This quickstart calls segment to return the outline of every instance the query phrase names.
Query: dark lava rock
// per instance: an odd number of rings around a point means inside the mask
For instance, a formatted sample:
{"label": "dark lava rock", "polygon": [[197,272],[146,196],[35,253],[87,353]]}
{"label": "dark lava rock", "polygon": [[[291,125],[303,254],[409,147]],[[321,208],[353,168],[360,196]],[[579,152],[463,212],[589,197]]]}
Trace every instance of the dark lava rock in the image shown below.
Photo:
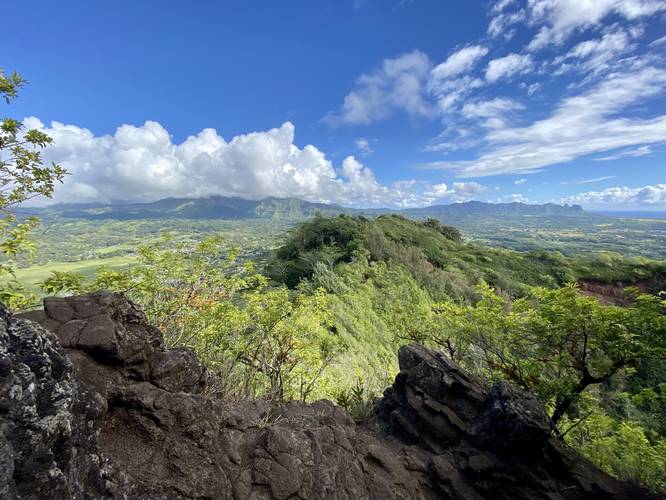
{"label": "dark lava rock", "polygon": [[205,395],[210,375],[189,349],[166,349],[160,331],[148,324],[143,312],[121,295],[101,292],[79,297],[45,299],[45,310],[14,317],[0,308],[0,498],[247,499],[390,499],[481,498],[506,499],[647,498],[646,493],[606,476],[568,447],[550,437],[546,416],[535,397],[501,383],[489,389],[441,355],[419,346],[404,346],[399,353],[401,372],[378,405],[374,419],[360,426],[342,409],[329,402],[273,404],[261,401],[226,404]]}

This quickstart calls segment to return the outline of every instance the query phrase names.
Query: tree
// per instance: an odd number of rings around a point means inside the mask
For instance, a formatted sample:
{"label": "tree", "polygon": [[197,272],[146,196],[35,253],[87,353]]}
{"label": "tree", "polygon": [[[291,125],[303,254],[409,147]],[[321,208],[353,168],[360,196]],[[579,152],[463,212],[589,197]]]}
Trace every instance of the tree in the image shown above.
{"label": "tree", "polygon": [[666,486],[666,439],[657,438],[650,441],[646,435],[644,428],[635,421],[618,421],[612,418],[601,409],[593,394],[587,393],[581,404],[585,409],[587,418],[570,424],[565,440],[580,451],[599,467],[608,473],[622,480],[636,480],[654,491],[663,493]]}
{"label": "tree", "polygon": [[236,333],[231,349],[237,359],[251,370],[252,374],[261,374],[268,382],[268,395],[279,401],[287,397],[306,400],[313,391],[322,373],[333,361],[342,348],[339,338],[330,332],[331,320],[327,304],[327,297],[323,290],[317,290],[311,295],[290,292],[285,288],[265,290],[261,289],[251,293],[245,298],[243,311],[247,319],[242,329]]}
{"label": "tree", "polygon": [[121,291],[143,307],[149,320],[163,332],[165,341],[170,347],[185,346],[192,348],[206,365],[214,371],[223,372],[226,385],[224,391],[227,396],[267,396],[279,400],[296,397],[306,399],[312,394],[319,378],[342,348],[342,343],[331,331],[326,296],[320,289],[308,295],[298,290],[292,292],[285,287],[270,288],[266,277],[255,272],[252,261],[241,262],[237,248],[225,246],[222,235],[211,235],[199,242],[177,241],[170,235],[164,235],[161,241],[138,247],[139,263],[125,270],[98,269],[94,281],[86,283],[81,276],[69,272],[54,272],[41,286],[49,294],[76,293],[104,289]]}
{"label": "tree", "polygon": [[439,232],[446,237],[451,240],[458,242],[462,242],[463,240],[462,234],[460,232],[456,227],[448,225],[442,224],[439,220],[435,218],[430,217],[425,219],[423,226],[431,228]]}
{"label": "tree", "polygon": [[643,358],[666,358],[666,301],[651,295],[634,295],[631,307],[604,306],[594,298],[581,296],[575,286],[571,285],[558,290],[536,289],[534,293],[540,321],[534,324],[532,332],[536,341],[541,342],[536,352],[546,358],[553,357],[546,365],[552,376],[559,376],[561,383],[555,385],[554,406],[552,420],[555,426],[584,390],[591,385],[607,382],[619,371],[638,365]]}
{"label": "tree", "polygon": [[[14,212],[21,203],[39,196],[52,197],[56,182],[62,182],[66,174],[65,170],[57,164],[43,165],[40,151],[53,142],[49,136],[36,129],[26,130],[25,126],[16,119],[4,118],[0,124],[0,249],[6,260],[0,264],[0,279],[3,283],[0,287],[0,301],[13,309],[22,309],[35,302],[34,294],[28,293],[22,285],[15,280],[13,258],[24,252],[33,253],[35,246],[28,234],[38,223],[38,219],[34,217],[19,219]],[[8,104],[18,95],[18,91],[26,82],[16,71],[6,76],[0,69],[0,95]]]}
{"label": "tree", "polygon": [[441,328],[432,340],[469,367],[487,376],[507,379],[539,395],[550,409],[552,423],[555,430],[562,418],[588,387],[607,382],[618,372],[638,365],[644,358],[666,358],[666,301],[655,296],[635,294],[629,307],[604,306],[594,298],[582,296],[574,284],[557,289],[533,288],[530,296],[512,302],[495,294],[493,289],[484,284],[479,287],[480,301],[474,305],[441,304],[437,306],[441,322]]}

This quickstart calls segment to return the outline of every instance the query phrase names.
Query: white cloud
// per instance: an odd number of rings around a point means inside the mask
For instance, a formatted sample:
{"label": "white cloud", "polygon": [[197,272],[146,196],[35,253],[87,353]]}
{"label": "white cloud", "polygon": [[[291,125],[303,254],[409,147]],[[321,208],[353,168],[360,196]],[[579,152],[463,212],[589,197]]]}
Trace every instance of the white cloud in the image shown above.
{"label": "white cloud", "polygon": [[351,156],[344,159],[338,172],[324,153],[311,144],[300,148],[294,143],[295,127],[289,122],[270,130],[239,135],[227,141],[213,129],[205,129],[179,144],[173,143],[168,131],[157,122],[149,121],[141,126],[121,125],[113,135],[97,136],[87,129],[55,122],[47,128],[39,119],[30,117],[24,120],[26,127],[39,129],[49,134],[55,142],[43,152],[44,161],[56,161],[70,172],[64,183],[56,187],[54,202],[108,202],[113,200],[150,201],[166,197],[237,196],[250,199],[269,197],[293,197],[314,201],[338,203],[349,206],[409,207],[426,205],[436,200],[459,201],[482,191],[484,187],[474,182],[455,182],[451,189],[436,187],[425,181],[406,180],[384,185],[377,181],[372,170]]}
{"label": "white cloud", "polygon": [[469,196],[480,193],[486,190],[486,187],[476,182],[453,182],[453,188],[455,192],[462,196],[467,195]]}
{"label": "white cloud", "polygon": [[453,53],[443,62],[435,67],[431,72],[431,78],[436,82],[454,77],[471,70],[476,65],[478,61],[488,53],[488,48],[478,45],[471,45],[463,48]]}
{"label": "white cloud", "polygon": [[467,98],[474,90],[479,88],[485,84],[481,79],[469,75],[465,75],[457,79],[438,81],[431,80],[428,89],[437,100],[437,107],[440,113],[444,114],[448,113]]}
{"label": "white cloud", "polygon": [[506,126],[505,117],[513,111],[523,109],[523,105],[511,99],[499,97],[490,100],[482,101],[474,101],[466,103],[461,110],[462,116],[468,119],[479,119],[484,120],[479,124],[485,128],[492,129],[502,128]]}
{"label": "white cloud", "polygon": [[498,13],[504,11],[507,7],[515,2],[515,0],[498,0],[493,6],[492,11]]}
{"label": "white cloud", "polygon": [[586,72],[599,73],[611,69],[618,64],[621,55],[634,49],[636,47],[631,43],[632,35],[627,31],[620,29],[608,31],[600,38],[583,41],[574,46],[567,54],[555,60],[555,64],[563,63],[557,72],[562,73],[578,66]]}
{"label": "white cloud", "polygon": [[503,35],[505,39],[511,39],[514,33],[514,30],[506,30],[510,27],[522,21],[526,18],[526,12],[523,8],[513,13],[501,13],[492,17],[487,29],[488,34],[494,38]]}
{"label": "white cloud", "polygon": [[628,20],[634,20],[666,10],[666,3],[662,0],[528,0],[527,5],[529,21],[533,25],[541,25],[540,29],[527,48],[531,50],[537,50],[552,44],[557,45],[561,44],[575,31],[584,29],[598,25],[606,16],[613,14],[620,16]]}
{"label": "white cloud", "polygon": [[629,43],[629,38],[625,31],[620,30],[616,32],[609,32],[603,35],[602,39],[594,39],[581,42],[576,45],[569,53],[569,57],[582,58],[587,58],[593,55],[600,54],[610,54],[624,51],[627,47]]}
{"label": "white cloud", "polygon": [[363,138],[358,138],[355,142],[357,148],[360,152],[362,155],[367,156],[373,153],[375,151],[371,148],[370,143],[367,139]]}
{"label": "white cloud", "polygon": [[469,102],[464,105],[461,112],[467,118],[479,118],[500,117],[509,112],[516,110],[523,109],[523,105],[511,99],[500,97],[498,97],[490,100]]}
{"label": "white cloud", "polygon": [[537,82],[534,83],[527,86],[527,92],[528,96],[531,96],[541,89],[542,85],[541,83]]}
{"label": "white cloud", "polygon": [[573,203],[585,206],[606,206],[611,205],[634,206],[659,206],[666,205],[666,183],[633,188],[624,186],[608,188],[602,191],[594,191],[581,193],[573,196],[563,198],[557,201],[563,203]]}
{"label": "white cloud", "polygon": [[428,190],[424,194],[433,198],[440,198],[445,196],[450,193],[447,183],[440,183],[434,185]]}
{"label": "white cloud", "polygon": [[522,178],[514,181],[514,184],[517,185],[521,185],[526,183],[527,181],[527,179],[526,178]]}
{"label": "white cloud", "polygon": [[439,112],[445,112],[468,95],[470,91],[484,84],[481,80],[467,75],[488,52],[486,47],[479,45],[471,45],[455,51],[445,61],[433,68],[429,58],[423,53],[417,50],[400,56],[394,59],[385,59],[380,70],[362,76],[357,80],[355,88],[345,97],[341,109],[337,112],[328,114],[325,119],[330,125],[351,124],[367,124],[388,118],[398,109],[412,115],[430,117]]}
{"label": "white cloud", "polygon": [[[442,130],[422,149],[447,155],[454,151],[465,151],[453,160],[430,162],[429,168],[452,170],[459,177],[468,178],[504,174],[529,174],[589,155],[595,160],[602,161],[650,154],[652,145],[666,142],[666,112],[651,104],[666,91],[665,57],[655,47],[662,48],[666,37],[647,36],[656,32],[646,18],[666,11],[666,0],[494,0],[489,7],[488,36],[473,40],[451,52],[441,64],[419,73],[418,100],[428,112],[409,112],[405,106],[390,104],[386,113],[358,113],[376,118],[355,121],[365,123],[387,117],[395,110],[401,109],[412,115],[434,116],[442,121]],[[498,96],[497,87],[509,81],[523,91],[510,93],[511,98]],[[506,42],[519,28],[529,43],[526,51],[517,39],[510,46]],[[453,189],[450,182],[437,188],[450,196]],[[598,182],[609,179],[598,177],[581,181]],[[548,47],[543,53],[529,52]],[[391,89],[381,95],[392,95]],[[662,22],[656,17],[649,22]]]}
{"label": "white cloud", "polygon": [[509,173],[526,173],[535,172],[546,166],[568,162],[581,156],[624,147],[653,144],[666,140],[666,115],[660,115],[653,118],[636,118],[617,115],[631,106],[662,94],[666,86],[666,70],[648,67],[635,72],[616,74],[606,79],[587,92],[563,99],[550,116],[525,127],[493,129],[488,132],[485,139],[489,146],[488,151],[473,160],[430,163],[431,168],[456,170],[461,177],[475,177]]}
{"label": "white cloud", "polygon": [[485,76],[489,82],[494,82],[505,77],[510,77],[530,71],[532,67],[532,61],[530,55],[522,55],[513,53],[506,56],[499,58],[490,61],[486,69]]}
{"label": "white cloud", "polygon": [[431,71],[427,86],[429,94],[436,99],[438,111],[442,114],[448,113],[461,102],[475,89],[483,85],[481,80],[468,74],[487,53],[488,48],[478,45],[472,45],[459,50],[450,55],[446,60]]}
{"label": "white cloud", "polygon": [[585,179],[577,181],[577,184],[586,184],[600,182],[607,180],[610,180],[616,178],[616,176],[601,176],[603,177],[599,177],[590,179]]}
{"label": "white cloud", "polygon": [[339,112],[330,114],[325,119],[332,125],[343,124],[366,124],[386,118],[396,110],[401,110],[414,115],[430,115],[432,111],[430,106],[424,99],[424,84],[432,66],[428,57],[422,52],[416,50],[393,59],[386,59],[379,70],[362,76],[357,80],[355,88],[345,97],[342,107]]}
{"label": "white cloud", "polygon": [[582,179],[571,181],[561,181],[560,184],[563,185],[567,185],[574,184],[578,185],[594,183],[600,182],[613,179],[617,177],[613,175],[611,176],[603,176],[594,178],[586,179]]}
{"label": "white cloud", "polygon": [[429,203],[445,200],[451,202],[457,202],[468,201],[474,198],[474,196],[486,190],[486,187],[476,182],[454,182],[451,187],[444,183],[436,184],[429,187],[423,194],[428,199]]}
{"label": "white cloud", "polygon": [[517,193],[512,194],[501,197],[496,200],[497,203],[528,203],[530,202],[529,198],[525,197],[524,195]]}
{"label": "white cloud", "polygon": [[639,157],[648,155],[652,153],[652,148],[648,145],[644,145],[637,148],[633,148],[624,150],[614,154],[599,158],[593,159],[596,161],[610,161],[623,158],[630,157]]}

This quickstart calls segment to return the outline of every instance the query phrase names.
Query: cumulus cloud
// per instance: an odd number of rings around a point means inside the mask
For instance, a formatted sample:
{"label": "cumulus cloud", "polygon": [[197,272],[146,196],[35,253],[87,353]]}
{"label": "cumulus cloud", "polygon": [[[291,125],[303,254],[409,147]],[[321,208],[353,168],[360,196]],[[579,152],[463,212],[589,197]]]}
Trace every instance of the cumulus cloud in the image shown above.
{"label": "cumulus cloud", "polygon": [[527,47],[531,50],[537,50],[550,45],[560,45],[570,37],[574,32],[597,25],[606,17],[612,14],[622,17],[628,20],[634,20],[666,10],[666,3],[661,0],[528,0],[527,5],[529,22],[533,25],[542,25]]}
{"label": "cumulus cloud", "polygon": [[452,186],[454,191],[460,196],[472,196],[480,193],[486,190],[487,188],[479,183],[475,182],[454,182]]}
{"label": "cumulus cloud", "polygon": [[563,198],[557,201],[563,203],[573,203],[585,206],[603,206],[608,205],[637,206],[657,206],[666,205],[666,184],[655,184],[632,188],[626,186],[618,187],[613,187],[600,191],[593,191],[581,193],[573,196]]}
{"label": "cumulus cloud", "polygon": [[530,56],[525,54],[524,55],[513,53],[503,57],[491,60],[486,68],[485,77],[490,82],[495,82],[500,79],[507,77],[511,77],[528,72],[532,69],[532,61]]}
{"label": "cumulus cloud", "polygon": [[47,127],[35,117],[24,119],[25,126],[45,131],[55,140],[44,152],[44,160],[58,162],[70,172],[64,183],[57,186],[53,201],[64,203],[80,202],[147,201],[168,197],[236,196],[251,199],[270,197],[295,197],[313,201],[336,203],[351,206],[409,207],[426,205],[435,201],[452,202],[483,191],[483,186],[477,183],[454,183],[451,189],[437,190],[429,182],[408,180],[385,185],[378,182],[372,170],[350,155],[344,159],[338,170],[320,149],[312,145],[300,147],[295,144],[295,127],[289,122],[270,130],[240,135],[227,140],[212,129],[205,129],[178,144],[173,142],[167,130],[157,122],[149,121],[141,126],[121,125],[113,135],[96,136],[88,129],[56,122]]}
{"label": "cumulus cloud", "polygon": [[514,184],[517,185],[521,185],[526,183],[527,181],[527,179],[526,178],[522,178],[514,181]]}
{"label": "cumulus cloud", "polygon": [[666,141],[666,114],[650,118],[617,117],[617,114],[644,100],[663,94],[666,84],[666,71],[659,68],[647,67],[634,72],[616,74],[600,83],[587,92],[563,99],[551,115],[524,127],[508,127],[490,130],[485,138],[490,147],[488,151],[473,160],[430,163],[431,168],[448,169],[456,171],[460,177],[473,177],[512,173],[529,173],[538,171],[544,167],[570,161],[581,156],[632,146],[647,145]]}
{"label": "cumulus cloud", "polygon": [[362,76],[357,80],[355,88],[346,96],[339,112],[329,114],[325,119],[330,125],[349,124],[364,124],[383,119],[389,116],[396,110],[402,110],[409,114],[426,116],[431,114],[431,108],[424,98],[424,85],[432,65],[427,55],[420,51],[416,50],[392,59],[385,59],[380,69]]}

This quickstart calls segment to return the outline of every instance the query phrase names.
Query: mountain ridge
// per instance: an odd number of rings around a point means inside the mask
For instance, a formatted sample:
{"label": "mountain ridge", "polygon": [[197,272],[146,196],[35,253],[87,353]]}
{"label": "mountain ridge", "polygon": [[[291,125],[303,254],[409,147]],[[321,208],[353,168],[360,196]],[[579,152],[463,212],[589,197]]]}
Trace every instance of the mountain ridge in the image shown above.
{"label": "mountain ridge", "polygon": [[216,196],[206,197],[165,198],[151,202],[129,202],[57,204],[41,208],[22,208],[19,212],[26,215],[56,215],[66,218],[99,219],[114,219],[129,220],[133,219],[170,218],[216,219],[277,218],[292,220],[298,220],[314,216],[317,212],[329,216],[342,214],[355,215],[401,214],[419,218],[438,217],[449,215],[550,215],[571,216],[592,215],[579,205],[509,203],[493,203],[474,201],[432,205],[425,207],[400,209],[386,208],[356,208],[333,204],[306,201],[298,198],[287,198],[269,197],[258,200],[251,200],[238,197]]}

